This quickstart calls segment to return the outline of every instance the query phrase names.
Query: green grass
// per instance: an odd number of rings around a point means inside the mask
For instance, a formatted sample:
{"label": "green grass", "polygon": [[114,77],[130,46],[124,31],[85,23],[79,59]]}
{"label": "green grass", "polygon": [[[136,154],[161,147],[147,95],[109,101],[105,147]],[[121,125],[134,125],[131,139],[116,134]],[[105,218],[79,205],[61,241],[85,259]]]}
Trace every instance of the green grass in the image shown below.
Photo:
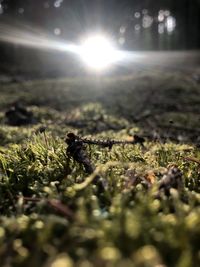
{"label": "green grass", "polygon": [[[195,143],[187,142],[154,142],[147,140],[143,149],[140,145],[115,146],[111,149],[88,145],[87,153],[96,168],[94,174],[88,175],[82,166],[73,160],[66,152],[67,146],[65,142],[66,133],[70,132],[98,139],[127,139],[131,134],[151,131],[149,120],[164,133],[169,120],[173,120],[172,128],[176,126],[197,130],[198,115],[195,113],[200,102],[199,86],[187,77],[167,75],[162,77],[158,76],[105,78],[100,81],[90,79],[46,81],[31,82],[1,86],[0,103],[0,213],[0,252],[1,266],[49,266],[53,267],[72,266],[88,267],[92,266],[159,267],[198,267],[200,263],[200,185],[199,164],[185,159],[190,158],[200,159],[200,152]],[[9,103],[21,99],[34,114],[38,124],[19,127],[7,126],[4,113]],[[180,192],[172,188],[170,197],[162,196],[160,200],[155,199],[159,181],[169,166],[176,164],[183,174],[184,187]],[[148,191],[140,182],[134,186],[129,182],[134,176],[141,177],[153,176],[154,180],[152,188]],[[94,178],[98,173],[106,191],[100,192],[94,182]],[[38,131],[42,125],[47,127],[45,134]],[[135,125],[134,117],[145,116]],[[30,201],[31,197],[39,201]],[[175,110],[177,102],[180,106]],[[169,107],[175,107],[171,112]]]}

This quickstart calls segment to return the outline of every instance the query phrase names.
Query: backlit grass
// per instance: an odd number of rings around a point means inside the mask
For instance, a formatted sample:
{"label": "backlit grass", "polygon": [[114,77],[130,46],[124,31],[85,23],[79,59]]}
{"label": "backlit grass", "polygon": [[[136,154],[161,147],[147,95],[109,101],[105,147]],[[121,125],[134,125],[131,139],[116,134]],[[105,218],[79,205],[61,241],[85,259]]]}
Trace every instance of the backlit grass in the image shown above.
{"label": "backlit grass", "polygon": [[[193,118],[199,99],[199,87],[186,79],[180,83],[179,77],[167,77],[162,78],[120,78],[117,82],[107,78],[98,85],[92,80],[65,80],[28,83],[1,87],[0,102],[1,107],[0,150],[0,250],[1,266],[57,266],[73,266],[88,267],[92,266],[159,267],[198,267],[200,263],[200,168],[200,152],[197,143],[172,141],[163,142],[159,137],[155,142],[147,138],[143,148],[139,145],[115,145],[110,149],[92,145],[86,147],[87,154],[95,168],[95,172],[89,176],[82,166],[66,153],[67,146],[65,142],[66,133],[71,132],[94,139],[114,139],[125,140],[135,133],[149,132],[148,121],[142,121],[136,124],[133,117],[141,115],[140,108],[149,110],[151,115],[148,120],[157,121],[152,114],[162,117],[159,123],[167,125],[168,118],[179,122],[179,126],[197,129],[198,115],[194,115],[195,125],[190,121],[187,126],[187,116]],[[4,115],[7,105],[19,99],[24,102],[33,113],[37,124],[17,127],[7,125]],[[170,198],[162,194],[160,199],[155,198],[159,182],[168,166],[176,165],[182,173],[184,187],[179,191],[172,188]],[[175,97],[180,98],[181,108],[186,107],[186,111],[178,118],[178,112],[169,113],[168,105],[175,105]],[[154,101],[159,100],[157,107],[152,101],[147,102],[149,81],[156,92]],[[94,181],[97,174],[104,186],[104,191],[100,191]],[[141,182],[143,178],[150,179],[152,186],[148,190]],[[159,104],[164,103],[164,98],[166,107],[161,115]],[[178,95],[173,90],[175,85],[182,88]],[[139,179],[137,184],[130,183],[135,176]],[[187,159],[196,159],[196,162]],[[163,92],[158,89],[163,87]],[[45,132],[40,128],[45,127]],[[43,93],[38,97],[42,89]],[[175,96],[170,95],[173,91]]]}

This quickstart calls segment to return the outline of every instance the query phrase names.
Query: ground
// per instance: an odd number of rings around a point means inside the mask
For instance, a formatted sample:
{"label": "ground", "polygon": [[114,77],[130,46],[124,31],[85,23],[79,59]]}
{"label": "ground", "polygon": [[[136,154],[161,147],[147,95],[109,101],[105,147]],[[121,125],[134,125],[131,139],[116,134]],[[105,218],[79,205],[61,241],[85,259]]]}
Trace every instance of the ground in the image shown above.
{"label": "ground", "polygon": [[[70,266],[88,267],[92,266],[179,267],[200,267],[200,252],[199,248],[200,236],[200,171],[199,130],[200,116],[199,110],[200,102],[200,85],[195,77],[181,73],[142,72],[136,75],[112,77],[74,78],[6,83],[0,85],[0,220],[0,250],[1,266]],[[70,132],[84,138],[99,140],[131,140],[134,134],[145,138],[144,146],[140,144],[113,145],[112,148],[86,144],[84,153],[94,169],[94,173],[87,173],[83,163],[76,160],[75,156],[67,152],[66,135]],[[172,185],[168,193],[159,189],[163,177],[169,174],[170,168],[176,168],[180,173],[182,187],[176,187]],[[23,125],[14,125],[7,114],[17,103],[26,109],[31,118]]]}

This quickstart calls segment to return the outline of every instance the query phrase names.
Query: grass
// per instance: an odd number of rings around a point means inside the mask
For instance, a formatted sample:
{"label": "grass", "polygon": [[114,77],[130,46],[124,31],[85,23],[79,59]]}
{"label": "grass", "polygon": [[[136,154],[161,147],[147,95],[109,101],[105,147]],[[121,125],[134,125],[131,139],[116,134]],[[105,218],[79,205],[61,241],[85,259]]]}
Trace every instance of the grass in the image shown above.
{"label": "grass", "polygon": [[[155,75],[146,76],[93,79],[71,79],[28,82],[1,86],[0,103],[0,212],[0,252],[1,266],[49,266],[53,267],[68,266],[88,267],[92,266],[159,267],[198,267],[200,262],[200,252],[199,248],[200,236],[200,183],[199,166],[200,155],[197,138],[187,138],[181,141],[176,137],[181,134],[187,137],[197,132],[197,123],[200,116],[196,114],[200,101],[199,86],[188,77],[167,74],[162,77]],[[67,146],[65,142],[66,133],[70,132],[97,139],[120,139],[125,140],[135,133],[154,136],[154,130],[160,134],[156,142],[147,137],[144,148],[139,145],[115,145],[110,149],[88,144],[86,151],[96,169],[93,174],[88,175],[82,166],[66,153]],[[16,127],[7,125],[4,113],[9,104],[20,99],[32,111],[37,122],[33,125]],[[162,194],[160,199],[155,198],[160,179],[171,165],[176,165],[182,172],[184,187],[180,190],[171,189],[170,198]],[[104,191],[100,191],[94,180],[97,174],[104,186]],[[162,137],[166,132],[174,135],[174,141],[168,139],[164,143]],[[144,178],[152,182],[151,189],[147,189],[141,182]],[[45,132],[39,131],[43,126],[47,127]],[[139,182],[132,183],[136,176]]]}

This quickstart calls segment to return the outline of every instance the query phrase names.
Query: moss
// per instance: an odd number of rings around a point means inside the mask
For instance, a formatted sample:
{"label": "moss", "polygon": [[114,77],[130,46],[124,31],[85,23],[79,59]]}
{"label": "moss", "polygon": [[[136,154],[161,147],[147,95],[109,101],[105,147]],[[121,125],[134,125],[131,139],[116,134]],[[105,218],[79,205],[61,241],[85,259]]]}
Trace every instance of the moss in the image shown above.
{"label": "moss", "polygon": [[[27,89],[18,93],[14,84],[3,90],[1,96],[2,114],[12,95],[12,100],[22,94],[29,108],[37,118],[37,124],[26,127],[11,127],[4,124],[2,115],[0,136],[0,257],[2,266],[90,266],[104,266],[108,267],[117,266],[134,267],[149,266],[165,266],[182,267],[199,266],[200,258],[199,253],[200,231],[200,187],[199,164],[200,154],[199,150],[194,144],[180,143],[169,141],[163,143],[159,141],[154,142],[147,139],[144,147],[137,145],[114,145],[111,150],[95,145],[87,145],[86,150],[87,154],[95,168],[95,172],[88,176],[82,166],[66,153],[67,146],[64,140],[67,132],[71,132],[96,139],[120,139],[125,140],[135,133],[140,132],[140,128],[131,121],[127,112],[134,109],[132,94],[132,88],[139,86],[142,92],[149,79],[139,80],[135,78],[120,78],[117,84],[113,79],[104,79],[101,93],[97,87],[90,88],[97,83],[87,79],[83,81],[84,94],[80,93],[81,83],[77,80],[52,81],[28,83],[23,86]],[[172,189],[169,198],[163,195],[159,198],[155,198],[159,182],[169,165],[176,165],[182,173],[184,187],[179,191]],[[62,94],[57,97],[48,94],[55,85]],[[103,191],[99,191],[98,184],[93,183],[98,175],[104,187]],[[37,89],[44,87],[44,95],[37,101]],[[140,181],[148,178],[152,185],[150,190]],[[168,77],[164,77],[168,84],[180,83],[175,76],[173,81]],[[178,121],[177,114],[166,112],[166,121],[172,115]],[[91,95],[86,95],[94,90],[99,100],[93,100]],[[103,103],[101,98],[107,89],[108,97]],[[71,122],[85,123],[84,127],[79,127]],[[117,111],[119,104],[123,106],[122,115]],[[181,114],[179,124],[185,124],[185,119]],[[155,81],[158,86],[164,80],[160,79]],[[197,162],[186,160],[186,158],[195,158]],[[186,80],[187,89],[190,85],[190,80]],[[113,103],[117,104],[112,111]],[[192,93],[196,90],[193,86]],[[132,182],[137,178],[137,183]],[[148,94],[144,89],[144,94]],[[98,126],[99,130],[94,129]]]}

